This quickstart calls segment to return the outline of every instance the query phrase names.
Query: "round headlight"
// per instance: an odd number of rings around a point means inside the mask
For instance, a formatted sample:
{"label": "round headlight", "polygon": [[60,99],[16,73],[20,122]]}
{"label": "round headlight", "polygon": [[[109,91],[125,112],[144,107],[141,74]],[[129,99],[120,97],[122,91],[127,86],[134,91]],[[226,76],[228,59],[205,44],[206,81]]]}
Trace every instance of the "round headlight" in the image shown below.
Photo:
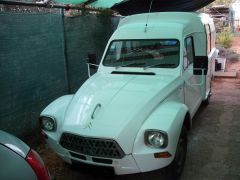
{"label": "round headlight", "polygon": [[40,117],[40,121],[42,129],[43,129],[47,131],[55,131],[56,129],[56,123],[55,119],[54,119],[50,117]]}
{"label": "round headlight", "polygon": [[166,133],[161,131],[155,130],[149,130],[145,132],[145,141],[146,145],[151,146],[157,148],[165,148],[167,146],[168,142],[168,137]]}

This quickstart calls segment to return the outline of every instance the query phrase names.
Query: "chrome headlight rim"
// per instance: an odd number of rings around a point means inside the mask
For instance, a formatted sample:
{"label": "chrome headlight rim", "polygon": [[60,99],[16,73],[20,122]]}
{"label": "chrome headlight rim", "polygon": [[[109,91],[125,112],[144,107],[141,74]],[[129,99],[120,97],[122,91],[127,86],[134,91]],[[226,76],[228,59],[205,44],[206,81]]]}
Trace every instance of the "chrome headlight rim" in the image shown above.
{"label": "chrome headlight rim", "polygon": [[[166,132],[159,130],[153,129],[149,129],[145,131],[144,136],[144,141],[147,146],[152,147],[159,149],[163,149],[167,147],[168,145],[168,134]],[[163,143],[160,145],[153,144],[153,143],[149,141],[149,137],[151,136],[155,136],[153,135],[163,138]]]}
{"label": "chrome headlight rim", "polygon": [[[46,131],[53,132],[55,132],[57,130],[57,126],[56,119],[55,118],[51,116],[43,115],[44,116],[40,116],[39,119],[40,124],[41,128],[42,129]],[[46,127],[43,123],[44,119],[49,120],[52,122],[53,126],[54,127],[50,129],[46,128]]]}

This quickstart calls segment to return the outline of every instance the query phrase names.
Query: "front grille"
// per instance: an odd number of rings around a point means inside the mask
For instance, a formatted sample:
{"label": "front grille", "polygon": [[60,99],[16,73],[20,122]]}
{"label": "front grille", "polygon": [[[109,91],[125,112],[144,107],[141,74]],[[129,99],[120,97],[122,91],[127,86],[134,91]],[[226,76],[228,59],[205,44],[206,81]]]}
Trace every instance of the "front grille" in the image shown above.
{"label": "front grille", "polygon": [[67,133],[63,133],[60,140],[60,144],[65,148],[71,151],[86,155],[98,157],[111,158],[119,159],[123,158],[125,154],[118,144],[118,143],[113,140],[84,137],[72,134]]}

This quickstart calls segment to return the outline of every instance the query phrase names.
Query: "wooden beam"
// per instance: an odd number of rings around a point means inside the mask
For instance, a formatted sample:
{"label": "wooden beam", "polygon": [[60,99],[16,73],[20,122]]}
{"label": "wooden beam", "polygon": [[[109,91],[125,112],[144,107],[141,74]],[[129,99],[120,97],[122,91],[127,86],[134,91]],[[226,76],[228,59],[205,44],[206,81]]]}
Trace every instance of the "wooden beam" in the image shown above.
{"label": "wooden beam", "polygon": [[9,1],[1,0],[0,3],[0,4],[9,5],[13,5],[26,6],[37,7],[54,8],[65,9],[70,10],[68,9],[83,10],[94,11],[98,12],[99,11],[103,11],[100,9],[85,7],[84,2],[83,4],[79,6],[80,5],[75,6],[77,5],[63,5],[59,4],[43,3],[44,4],[39,3],[25,2],[13,1]]}

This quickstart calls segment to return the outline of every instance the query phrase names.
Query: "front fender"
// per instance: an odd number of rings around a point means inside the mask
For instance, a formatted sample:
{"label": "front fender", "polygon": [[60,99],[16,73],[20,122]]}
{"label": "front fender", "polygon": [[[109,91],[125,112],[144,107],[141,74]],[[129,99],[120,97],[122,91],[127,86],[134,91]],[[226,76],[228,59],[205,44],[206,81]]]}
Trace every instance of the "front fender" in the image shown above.
{"label": "front fender", "polygon": [[57,128],[56,132],[44,132],[48,134],[48,135],[55,136],[54,140],[60,132],[60,128],[64,119],[65,113],[68,106],[73,97],[73,95],[66,95],[57,99],[51,103],[41,112],[40,117],[42,116],[46,116],[55,118],[55,119],[57,123]]}
{"label": "front fender", "polygon": [[[186,105],[179,102],[168,101],[158,107],[149,117],[145,122],[138,133],[136,137],[133,149],[133,155],[138,164],[139,164],[140,168],[146,170],[152,166],[156,167],[165,166],[169,165],[173,159],[175,155],[177,145],[180,134],[185,117],[188,111],[188,109]],[[154,129],[163,131],[168,134],[168,146],[163,149],[159,149],[147,146],[144,142],[144,132],[149,129]],[[169,158],[158,160],[154,159],[154,153],[161,152],[165,152],[168,151],[172,156]],[[146,162],[144,154],[147,156],[151,154],[152,158],[151,162]],[[151,166],[148,164],[152,164]],[[159,162],[159,166],[158,165]]]}

